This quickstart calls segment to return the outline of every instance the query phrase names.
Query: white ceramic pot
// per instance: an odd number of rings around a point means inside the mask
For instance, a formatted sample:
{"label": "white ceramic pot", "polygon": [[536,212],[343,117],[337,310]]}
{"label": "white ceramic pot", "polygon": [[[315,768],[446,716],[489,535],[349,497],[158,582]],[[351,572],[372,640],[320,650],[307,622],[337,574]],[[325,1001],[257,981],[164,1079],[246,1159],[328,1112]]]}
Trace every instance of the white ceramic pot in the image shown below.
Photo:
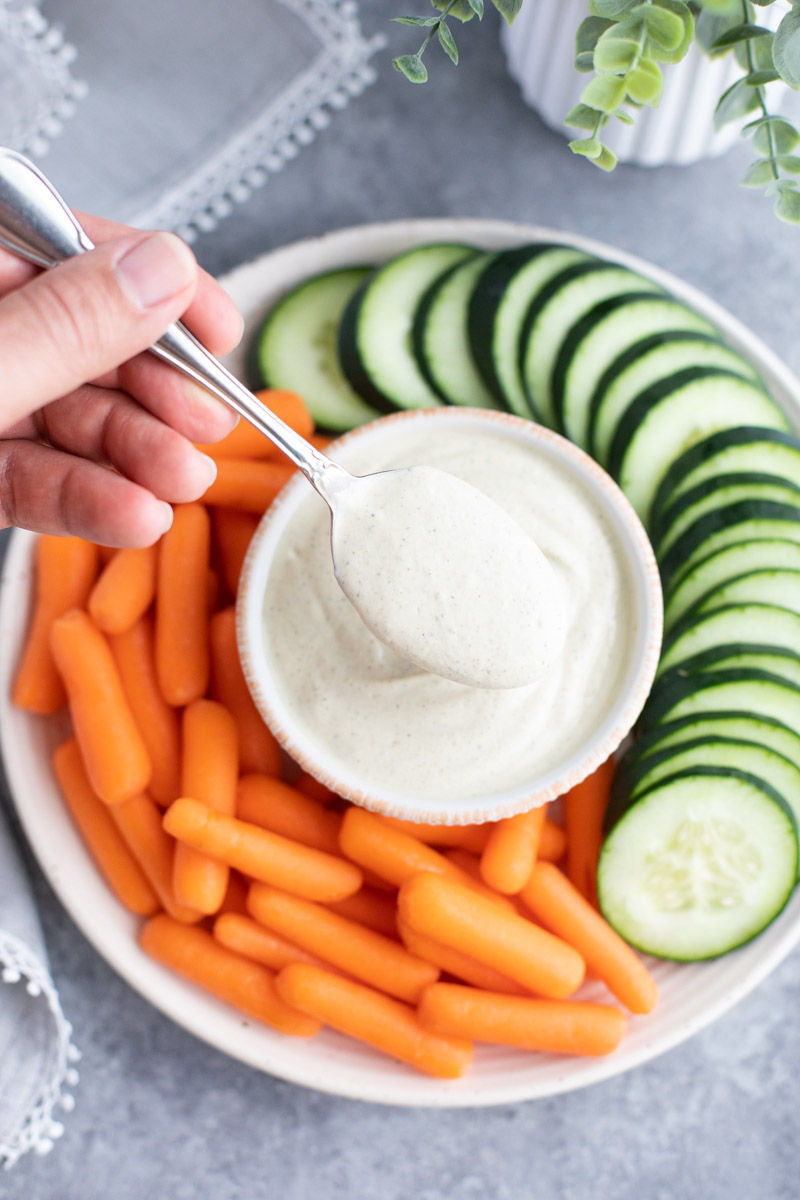
{"label": "white ceramic pot", "polygon": [[[726,151],[737,139],[742,122],[730,124],[719,132],[714,129],[713,116],[718,97],[743,74],[732,54],[711,61],[693,45],[682,63],[664,67],[664,91],[659,107],[638,109],[632,127],[613,120],[603,132],[602,139],[621,161],[642,165],[685,164]],[[524,99],[550,127],[572,138],[586,136],[563,125],[564,115],[577,103],[590,76],[574,70],[574,46],[576,29],[589,12],[588,0],[526,0],[513,26],[504,26],[501,35],[510,74],[520,86]],[[775,28],[787,6],[781,2],[759,10],[759,23]],[[791,90],[781,83],[773,83],[768,90],[772,111],[778,110]]]}

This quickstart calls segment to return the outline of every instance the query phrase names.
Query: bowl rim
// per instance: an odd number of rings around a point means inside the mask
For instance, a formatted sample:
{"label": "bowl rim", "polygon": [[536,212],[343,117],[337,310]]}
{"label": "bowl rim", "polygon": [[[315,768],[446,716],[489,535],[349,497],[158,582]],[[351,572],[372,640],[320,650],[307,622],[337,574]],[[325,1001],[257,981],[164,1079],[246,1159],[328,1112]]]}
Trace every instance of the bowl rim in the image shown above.
{"label": "bowl rim", "polygon": [[507,818],[557,798],[584,780],[614,752],[631,729],[647,699],[659,663],[663,622],[663,605],[660,578],[653,550],[638,516],[617,484],[589,455],[558,433],[524,418],[498,410],[445,406],[434,409],[400,411],[369,422],[335,440],[327,450],[336,461],[363,442],[384,443],[398,426],[474,427],[507,435],[512,439],[544,452],[547,457],[567,467],[577,484],[590,492],[612,524],[634,598],[635,626],[629,642],[629,659],[623,683],[609,710],[576,750],[533,780],[482,798],[463,801],[409,796],[360,777],[326,755],[291,713],[269,671],[262,645],[262,610],[264,589],[275,551],[298,508],[311,493],[303,476],[294,477],[265,513],[253,537],[242,568],[236,609],[239,652],[247,685],[260,713],[289,757],[336,794],[379,814],[430,823],[471,824]]}

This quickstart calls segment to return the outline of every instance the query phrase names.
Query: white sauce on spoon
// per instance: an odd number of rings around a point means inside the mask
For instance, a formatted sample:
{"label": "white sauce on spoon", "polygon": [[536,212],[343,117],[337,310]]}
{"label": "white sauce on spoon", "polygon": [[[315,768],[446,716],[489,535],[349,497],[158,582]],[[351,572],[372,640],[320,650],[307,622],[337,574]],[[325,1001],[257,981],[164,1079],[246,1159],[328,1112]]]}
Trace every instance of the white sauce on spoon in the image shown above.
{"label": "white sauce on spoon", "polygon": [[332,531],[333,560],[336,579],[370,631],[387,646],[424,669],[451,681],[483,688],[516,688],[532,683],[554,663],[563,648],[566,632],[565,599],[552,567],[528,533],[491,499],[459,478],[433,467],[418,466],[360,477],[336,495]]}

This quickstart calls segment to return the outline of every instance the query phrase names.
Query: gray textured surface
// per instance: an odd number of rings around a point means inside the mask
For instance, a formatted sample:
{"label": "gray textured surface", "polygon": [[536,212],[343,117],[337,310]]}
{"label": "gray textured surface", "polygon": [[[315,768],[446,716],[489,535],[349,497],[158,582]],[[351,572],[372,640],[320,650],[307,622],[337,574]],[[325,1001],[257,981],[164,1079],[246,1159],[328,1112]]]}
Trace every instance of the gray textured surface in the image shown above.
{"label": "gray textured surface", "polygon": [[[67,1133],[50,1158],[25,1160],[0,1183],[0,1195],[11,1200],[124,1200],[281,1197],[285,1200],[410,1200],[556,1200],[787,1200],[798,1195],[800,1083],[799,954],[795,954],[737,1009],[682,1047],[633,1073],[592,1089],[547,1101],[480,1111],[432,1112],[375,1108],[311,1093],[268,1078],[223,1057],[175,1027],[121,982],[83,940],[39,876],[34,872],[55,977],[84,1055],[76,1110],[66,1119]],[[777,223],[759,196],[734,188],[746,158],[739,150],[724,160],[681,169],[625,169],[607,177],[579,162],[525,107],[505,73],[494,30],[474,27],[461,34],[462,64],[457,72],[440,60],[427,88],[411,88],[382,60],[380,83],[335,121],[325,136],[196,248],[205,265],[219,272],[284,241],[359,222],[405,216],[482,215],[534,221],[598,237],[641,254],[697,284],[747,322],[796,370],[800,368],[796,299],[799,233]],[[364,23],[373,30],[399,8],[390,0],[364,4]],[[394,26],[398,46],[416,36]]]}

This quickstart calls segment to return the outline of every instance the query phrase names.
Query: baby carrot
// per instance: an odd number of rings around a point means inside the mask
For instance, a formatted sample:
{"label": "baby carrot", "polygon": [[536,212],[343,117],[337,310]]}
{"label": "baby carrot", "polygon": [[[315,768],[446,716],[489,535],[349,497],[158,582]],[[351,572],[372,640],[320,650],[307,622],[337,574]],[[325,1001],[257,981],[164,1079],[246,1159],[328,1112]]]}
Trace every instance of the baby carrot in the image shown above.
{"label": "baby carrot", "polygon": [[161,540],[159,554],[156,603],[155,646],[156,669],[163,697],[172,705],[182,706],[204,695],[208,686],[209,672],[207,593],[210,545],[210,521],[206,509],[200,504],[175,505],[173,524]]}
{"label": "baby carrot", "polygon": [[402,940],[411,953],[424,960],[432,963],[443,971],[476,987],[495,992],[516,995],[527,995],[526,989],[515,981],[472,957],[416,931],[399,917],[397,923]]}
{"label": "baby carrot", "polygon": [[209,568],[206,579],[206,613],[209,619],[221,607],[222,597],[222,582],[219,573],[213,568]]}
{"label": "baby carrot", "polygon": [[574,948],[514,912],[502,910],[491,900],[457,882],[425,871],[411,877],[401,887],[397,898],[400,917],[415,930],[474,957],[520,983],[530,990],[554,999],[563,999],[574,992],[583,981],[585,969],[584,960]]}
{"label": "baby carrot", "polygon": [[293,781],[292,785],[296,790],[326,806],[337,799],[335,793],[307,772],[302,772]]}
{"label": "baby carrot", "polygon": [[106,640],[85,612],[75,609],[54,620],[51,630],[51,650],[66,688],[74,730],[92,786],[102,800],[109,804],[116,804],[140,793],[148,784],[151,773],[150,758],[127,701],[111,651]]}
{"label": "baby carrot", "polygon": [[[224,458],[263,458],[274,459],[280,457],[281,453],[275,445],[246,421],[241,419],[233,431],[218,442],[211,444],[199,444],[198,449],[218,460]],[[263,389],[255,394],[265,405],[294,430],[308,439],[313,433],[313,422],[308,410],[301,398],[294,393],[275,389]]]}
{"label": "baby carrot", "polygon": [[396,906],[395,897],[365,884],[358,892],[339,901],[329,903],[325,906],[334,912],[391,938],[397,939]]}
{"label": "baby carrot", "polygon": [[149,608],[155,595],[157,559],[158,555],[157,546],[119,549],[103,569],[88,598],[88,611],[98,627],[106,634],[122,633],[131,628]]}
{"label": "baby carrot", "polygon": [[602,826],[614,769],[613,757],[609,759],[593,773],[564,796],[563,803],[567,849],[566,874],[573,884],[591,903],[597,906],[596,872],[603,838]]}
{"label": "baby carrot", "polygon": [[56,712],[67,701],[64,686],[54,663],[50,645],[50,631],[53,620],[73,608],[82,608],[86,602],[98,569],[98,547],[77,537],[60,537],[41,535],[37,541],[35,551],[35,601],[32,620],[14,682],[12,697],[15,704],[22,709],[44,715]]}
{"label": "baby carrot", "polygon": [[315,433],[309,436],[308,441],[317,449],[326,452],[333,439],[324,435]]}
{"label": "baby carrot", "polygon": [[236,871],[229,870],[228,885],[217,914],[233,914],[246,915],[247,911],[246,901],[250,883]]}
{"label": "baby carrot", "polygon": [[293,962],[303,962],[325,967],[321,960],[247,916],[234,913],[224,913],[217,917],[214,924],[213,934],[217,941],[239,955],[258,962],[276,971]]}
{"label": "baby carrot", "polygon": [[492,823],[465,825],[438,825],[383,816],[384,822],[395,830],[409,834],[430,845],[437,846],[462,848],[477,853],[482,853],[493,827]]}
{"label": "baby carrot", "polygon": [[205,504],[240,510],[261,515],[269,506],[294,473],[296,469],[287,463],[253,459],[220,458],[217,462],[218,472],[216,478],[201,498]]}
{"label": "baby carrot", "polygon": [[276,981],[278,992],[285,1002],[330,1026],[432,1076],[443,1078],[456,1078],[464,1073],[472,1057],[472,1044],[463,1039],[444,1037],[423,1030],[410,1006],[380,993],[360,983],[346,979],[314,966],[300,963],[287,966],[278,975]]}
{"label": "baby carrot", "polygon": [[258,525],[258,518],[250,513],[224,508],[215,507],[211,515],[215,546],[218,552],[222,575],[227,590],[232,597],[236,596],[243,563],[253,535]]}
{"label": "baby carrot", "polygon": [[311,848],[238,819],[221,814],[190,798],[180,798],[164,814],[164,828],[174,837],[254,878],[323,903],[340,899],[358,890],[362,882],[361,872],[352,863]]}
{"label": "baby carrot", "polygon": [[[339,832],[341,825],[341,815],[327,810],[320,804],[278,780],[265,775],[251,774],[242,777],[239,782],[236,797],[235,814],[241,819],[330,854],[339,855]],[[184,789],[184,794],[191,794]]]}
{"label": "baby carrot", "polygon": [[312,1036],[319,1031],[319,1022],[289,1007],[277,993],[274,976],[267,968],[233,953],[203,929],[183,925],[160,913],[146,923],[140,934],[140,945],[145,952],[251,1017],[263,1022],[283,1033],[299,1036]]}
{"label": "baby carrot", "polygon": [[626,1021],[624,1014],[613,1006],[567,1001],[555,1001],[495,994],[456,984],[436,983],[425,989],[418,1008],[419,1021],[424,1027],[440,1035],[459,1036],[482,1042],[514,1046],[531,1051],[594,1056],[606,1055],[616,1049],[625,1031]]}
{"label": "baby carrot", "polygon": [[159,908],[158,898],[117,828],[108,808],[96,795],[90,786],[76,740],[72,738],[54,750],[52,763],[63,796],[80,832],[108,885],[123,905],[137,915],[150,915]]}
{"label": "baby carrot", "polygon": [[159,898],[162,907],[174,918],[183,923],[192,923],[200,919],[201,913],[179,903],[174,894],[172,883],[174,852],[174,843],[162,829],[162,812],[147,794],[144,793],[113,807],[110,812],[121,834]]}
{"label": "baby carrot", "polygon": [[439,972],[437,968],[411,954],[399,943],[323,907],[298,897],[254,883],[248,895],[248,910],[256,920],[317,957],[379,990],[414,1004],[424,987],[438,978]]}
{"label": "baby carrot", "polygon": [[256,772],[277,777],[281,772],[281,755],[277,741],[261,717],[249,692],[241,666],[237,646],[235,608],[229,607],[214,615],[210,623],[210,638],[213,669],[213,694],[232,714],[236,723],[239,740],[240,769],[245,772]]}
{"label": "baby carrot", "polygon": [[630,1011],[641,1014],[652,1011],[658,999],[657,985],[640,959],[557,867],[549,863],[538,863],[521,895],[523,901],[539,922],[577,949],[593,972]]}
{"label": "baby carrot", "polygon": [[545,817],[538,850],[538,858],[543,861],[557,862],[565,855],[567,843],[566,835],[562,827]]}
{"label": "baby carrot", "polygon": [[155,801],[165,807],[178,796],[180,776],[180,730],[178,713],[162,696],[155,670],[153,623],[151,615],[147,614],[123,633],[109,636],[109,643],[119,674],[123,689],[135,721],[150,756],[152,769],[149,791]]}
{"label": "baby carrot", "polygon": [[[232,816],[235,812],[238,768],[237,732],[233,719],[226,709],[215,701],[200,699],[191,703],[183,712],[183,751],[180,792],[218,811]],[[229,873],[228,866],[180,842],[174,851],[173,888],[176,899],[182,904],[206,914],[215,913],[225,897]]]}
{"label": "baby carrot", "polygon": [[497,822],[488,839],[480,860],[481,876],[488,885],[505,894],[513,895],[520,892],[530,876],[537,854],[546,811],[546,804],[529,811]]}

